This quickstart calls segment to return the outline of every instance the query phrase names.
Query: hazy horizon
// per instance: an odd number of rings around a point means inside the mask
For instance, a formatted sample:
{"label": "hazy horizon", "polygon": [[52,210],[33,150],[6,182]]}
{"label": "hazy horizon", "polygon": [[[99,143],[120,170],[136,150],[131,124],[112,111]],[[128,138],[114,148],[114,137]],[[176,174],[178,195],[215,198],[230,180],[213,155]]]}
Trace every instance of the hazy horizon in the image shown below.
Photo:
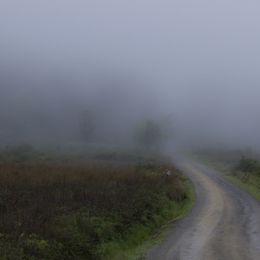
{"label": "hazy horizon", "polygon": [[33,144],[39,142],[60,143],[78,141],[79,137],[77,125],[79,113],[89,109],[96,117],[101,140],[107,139],[111,142],[123,142],[131,137],[133,129],[139,122],[147,118],[162,119],[170,116],[174,124],[174,142],[196,145],[228,145],[236,147],[250,146],[259,149],[260,143],[258,136],[260,125],[258,118],[260,89],[260,29],[259,2],[250,0],[246,2],[230,0],[210,1],[203,0],[193,1],[125,1],[121,0],[99,1],[23,0],[25,1],[3,0],[0,4],[0,120],[0,140],[2,144],[27,142]]}

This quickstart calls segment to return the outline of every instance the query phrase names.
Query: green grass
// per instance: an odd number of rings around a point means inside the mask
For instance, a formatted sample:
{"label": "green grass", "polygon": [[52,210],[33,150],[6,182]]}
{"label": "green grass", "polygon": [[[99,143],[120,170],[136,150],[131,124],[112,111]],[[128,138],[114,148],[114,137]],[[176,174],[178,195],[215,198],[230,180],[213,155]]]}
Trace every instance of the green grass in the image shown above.
{"label": "green grass", "polygon": [[238,186],[242,189],[246,190],[249,194],[253,196],[255,199],[260,200],[260,176],[258,175],[248,173],[240,171],[236,171],[234,170],[236,166],[236,162],[230,162],[222,161],[212,158],[210,158],[206,156],[200,156],[196,158],[198,158],[204,162],[205,163],[214,168],[220,172],[224,178]]}
{"label": "green grass", "polygon": [[[154,222],[157,224],[149,224],[145,226],[140,226],[135,229],[128,239],[121,243],[116,242],[111,246],[115,248],[114,252],[118,252],[112,257],[113,258],[109,257],[106,259],[122,260],[120,259],[135,260],[145,259],[146,254],[149,248],[156,244],[160,243],[166,236],[169,231],[173,228],[177,220],[181,219],[183,217],[189,212],[193,205],[195,201],[195,193],[193,189],[192,185],[187,179],[186,188],[188,196],[186,200],[182,203],[178,204],[170,202],[168,204],[158,215],[154,217],[156,221]],[[119,248],[124,249],[123,251]]]}
{"label": "green grass", "polygon": [[238,177],[233,175],[224,175],[226,179],[230,180],[232,182],[237,185],[241,188],[245,190],[249,193],[255,198],[258,200],[260,200],[260,178],[257,176],[250,176],[249,180],[247,181],[246,182],[241,180],[242,179]]}

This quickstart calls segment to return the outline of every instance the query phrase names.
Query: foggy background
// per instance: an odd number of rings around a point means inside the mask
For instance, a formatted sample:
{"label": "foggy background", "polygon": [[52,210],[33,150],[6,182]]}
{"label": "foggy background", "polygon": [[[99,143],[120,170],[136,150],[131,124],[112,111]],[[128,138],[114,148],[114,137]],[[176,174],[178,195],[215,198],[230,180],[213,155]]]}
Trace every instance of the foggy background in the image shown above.
{"label": "foggy background", "polygon": [[74,0],[0,0],[0,144],[30,143],[35,144],[79,142],[80,138],[78,123],[81,112],[87,110],[94,114],[98,138],[102,141],[123,143],[131,140],[133,130],[140,121],[150,117],[156,120],[170,116],[174,124],[174,142],[178,144],[248,146],[258,148],[260,144],[258,136],[260,132],[259,110],[260,84],[260,5],[259,1],[221,0],[216,1],[196,0],[178,1],[130,0]]}

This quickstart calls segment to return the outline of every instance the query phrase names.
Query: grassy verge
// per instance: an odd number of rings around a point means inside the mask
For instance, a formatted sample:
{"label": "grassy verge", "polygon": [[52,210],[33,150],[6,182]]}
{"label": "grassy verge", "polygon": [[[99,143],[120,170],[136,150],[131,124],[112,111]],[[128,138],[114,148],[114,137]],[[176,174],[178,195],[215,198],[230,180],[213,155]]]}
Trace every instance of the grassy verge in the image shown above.
{"label": "grassy verge", "polygon": [[240,178],[236,176],[228,175],[225,176],[225,177],[232,182],[248,192],[254,197],[258,200],[260,200],[260,181],[259,177],[250,177],[250,181],[245,182]]}
{"label": "grassy verge", "polygon": [[[120,248],[125,250],[120,250],[114,255],[113,259],[118,260],[124,259],[133,260],[138,260],[145,259],[146,254],[149,248],[156,244],[161,242],[165,237],[170,229],[174,227],[176,221],[180,219],[186,215],[192,207],[194,203],[195,199],[195,194],[191,183],[186,179],[186,187],[187,197],[183,203],[175,204],[177,203],[170,202],[168,206],[163,209],[155,218],[158,220],[155,226],[153,222],[147,225],[149,226],[138,227],[136,231],[133,232],[132,236],[127,239]],[[131,243],[135,240],[134,244]]]}
{"label": "grassy verge", "polygon": [[[171,165],[152,162],[145,163],[97,161],[74,161],[22,160],[16,161],[9,160],[0,162],[0,259],[24,259],[28,260],[39,259],[80,259],[136,259],[142,255],[147,247],[157,239],[149,239],[161,226],[185,213],[191,205],[192,195],[189,181],[184,177]],[[171,175],[164,174],[170,169]]]}
{"label": "grassy verge", "polygon": [[233,162],[227,161],[219,160],[205,156],[199,156],[199,158],[212,167],[216,169],[222,174],[224,178],[230,181],[241,188],[245,190],[255,198],[260,201],[260,176],[258,173],[250,172],[246,171],[248,170],[240,170],[239,167],[239,161],[231,161]]}

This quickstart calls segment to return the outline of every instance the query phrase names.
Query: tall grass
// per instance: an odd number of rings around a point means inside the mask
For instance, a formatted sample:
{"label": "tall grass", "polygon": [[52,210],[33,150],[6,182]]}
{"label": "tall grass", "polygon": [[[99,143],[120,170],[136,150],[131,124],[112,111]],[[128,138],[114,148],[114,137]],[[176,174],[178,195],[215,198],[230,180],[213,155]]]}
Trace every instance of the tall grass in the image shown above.
{"label": "tall grass", "polygon": [[[169,208],[173,205],[181,205],[187,198],[186,179],[181,176],[175,168],[168,165],[142,164],[87,161],[88,162],[38,162],[0,162],[0,253],[2,259],[101,259],[112,253],[114,248],[105,245],[119,241],[118,245],[122,245],[122,241],[128,239],[138,227],[149,227],[149,232],[161,223],[158,217],[165,208]],[[172,173],[169,177],[166,173],[166,169],[170,169]]]}

